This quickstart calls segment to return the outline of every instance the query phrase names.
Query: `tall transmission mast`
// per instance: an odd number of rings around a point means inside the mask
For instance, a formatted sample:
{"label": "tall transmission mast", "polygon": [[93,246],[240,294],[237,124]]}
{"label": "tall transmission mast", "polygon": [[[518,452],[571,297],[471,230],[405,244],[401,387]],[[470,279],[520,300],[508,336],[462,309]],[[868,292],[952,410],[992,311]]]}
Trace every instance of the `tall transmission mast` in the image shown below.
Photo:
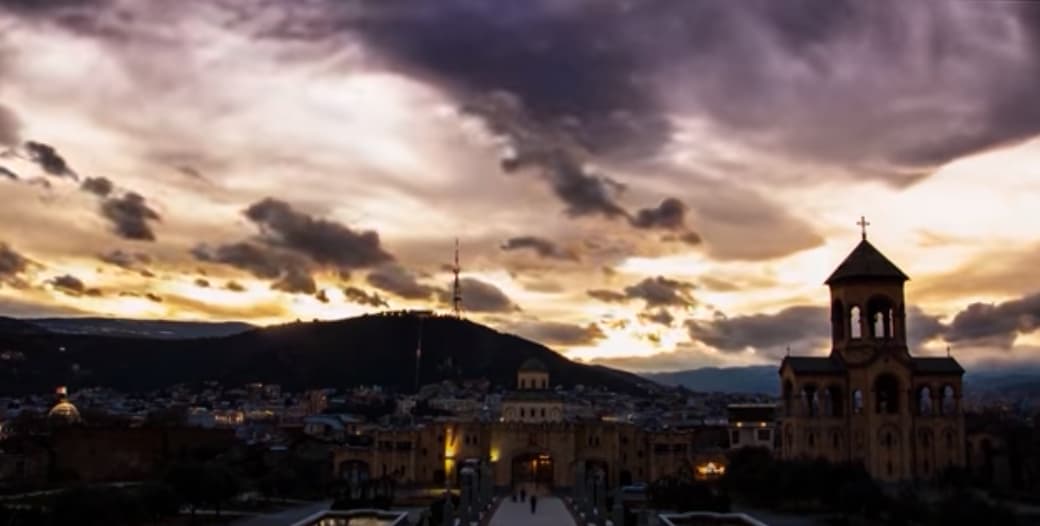
{"label": "tall transmission mast", "polygon": [[461,269],[460,265],[459,248],[459,241],[457,237],[455,240],[454,263],[452,269],[454,277],[453,284],[453,290],[452,301],[453,313],[456,318],[462,318],[462,291],[460,281],[460,273]]}

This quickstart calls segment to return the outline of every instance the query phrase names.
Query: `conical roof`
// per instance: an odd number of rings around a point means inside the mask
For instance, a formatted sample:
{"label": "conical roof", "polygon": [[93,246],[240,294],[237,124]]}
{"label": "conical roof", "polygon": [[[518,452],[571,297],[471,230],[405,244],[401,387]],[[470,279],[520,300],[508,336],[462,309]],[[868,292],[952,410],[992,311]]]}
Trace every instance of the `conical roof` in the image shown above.
{"label": "conical roof", "polygon": [[860,279],[874,279],[908,281],[909,277],[864,238],[826,280],[828,286],[842,281]]}

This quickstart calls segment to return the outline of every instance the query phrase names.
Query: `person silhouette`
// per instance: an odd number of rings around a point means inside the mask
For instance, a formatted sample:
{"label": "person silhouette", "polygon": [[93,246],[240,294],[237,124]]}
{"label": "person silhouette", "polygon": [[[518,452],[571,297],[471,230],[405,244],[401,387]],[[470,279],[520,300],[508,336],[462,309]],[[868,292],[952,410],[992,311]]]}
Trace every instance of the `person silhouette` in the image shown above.
{"label": "person silhouette", "polygon": [[526,499],[526,489],[523,487],[521,487],[520,494],[520,498],[521,502],[525,501]]}
{"label": "person silhouette", "polygon": [[532,494],[530,498],[530,501],[531,513],[534,514],[536,513],[537,505],[537,496],[533,494]]}

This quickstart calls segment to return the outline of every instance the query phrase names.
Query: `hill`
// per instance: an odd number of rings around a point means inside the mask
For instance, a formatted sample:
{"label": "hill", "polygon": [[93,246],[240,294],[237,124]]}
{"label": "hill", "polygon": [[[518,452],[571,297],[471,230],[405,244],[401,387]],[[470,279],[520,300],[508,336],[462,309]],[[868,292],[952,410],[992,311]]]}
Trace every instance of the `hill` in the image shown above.
{"label": "hill", "polygon": [[423,350],[419,370],[420,385],[447,379],[488,379],[497,385],[513,387],[517,367],[528,358],[537,358],[546,364],[555,384],[602,386],[624,392],[644,392],[655,387],[653,383],[631,374],[603,367],[578,364],[539,344],[465,320],[446,317],[423,317],[410,313],[371,315],[337,321],[298,323],[256,329],[221,337],[179,339],[63,333],[51,331],[0,333],[0,350],[19,351],[26,358],[0,370],[1,392],[45,392],[60,384],[76,387],[103,386],[130,391],[143,391],[172,385],[216,380],[230,386],[253,382],[276,383],[291,390],[377,384],[405,392],[415,389],[416,351],[421,329]]}
{"label": "hill", "polygon": [[161,339],[185,339],[229,336],[257,328],[247,323],[237,322],[202,322],[151,320],[87,317],[77,317],[75,318],[45,318],[25,320],[31,324],[53,333],[101,335],[120,337],[154,338]]}
{"label": "hill", "polygon": [[706,392],[744,393],[751,394],[757,393],[775,395],[779,392],[778,365],[765,365],[763,366],[728,367],[709,367],[680,371],[644,374],[646,378],[661,384],[671,386],[683,386],[693,391]]}

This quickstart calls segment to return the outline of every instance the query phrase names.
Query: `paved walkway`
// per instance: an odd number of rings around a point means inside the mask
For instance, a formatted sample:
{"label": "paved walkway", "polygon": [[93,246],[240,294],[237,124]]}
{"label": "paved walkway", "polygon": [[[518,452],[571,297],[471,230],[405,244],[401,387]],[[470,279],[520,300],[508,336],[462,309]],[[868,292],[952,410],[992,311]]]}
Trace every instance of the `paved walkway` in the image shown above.
{"label": "paved walkway", "polygon": [[333,501],[327,500],[319,502],[312,502],[308,504],[298,506],[278,512],[246,519],[235,522],[235,526],[284,526],[292,524],[318,512],[329,509]]}
{"label": "paved walkway", "polygon": [[559,498],[546,496],[538,499],[536,513],[532,514],[529,501],[519,502],[513,502],[511,498],[505,497],[491,519],[490,526],[529,526],[533,524],[548,526],[575,526],[575,522],[563,503]]}

